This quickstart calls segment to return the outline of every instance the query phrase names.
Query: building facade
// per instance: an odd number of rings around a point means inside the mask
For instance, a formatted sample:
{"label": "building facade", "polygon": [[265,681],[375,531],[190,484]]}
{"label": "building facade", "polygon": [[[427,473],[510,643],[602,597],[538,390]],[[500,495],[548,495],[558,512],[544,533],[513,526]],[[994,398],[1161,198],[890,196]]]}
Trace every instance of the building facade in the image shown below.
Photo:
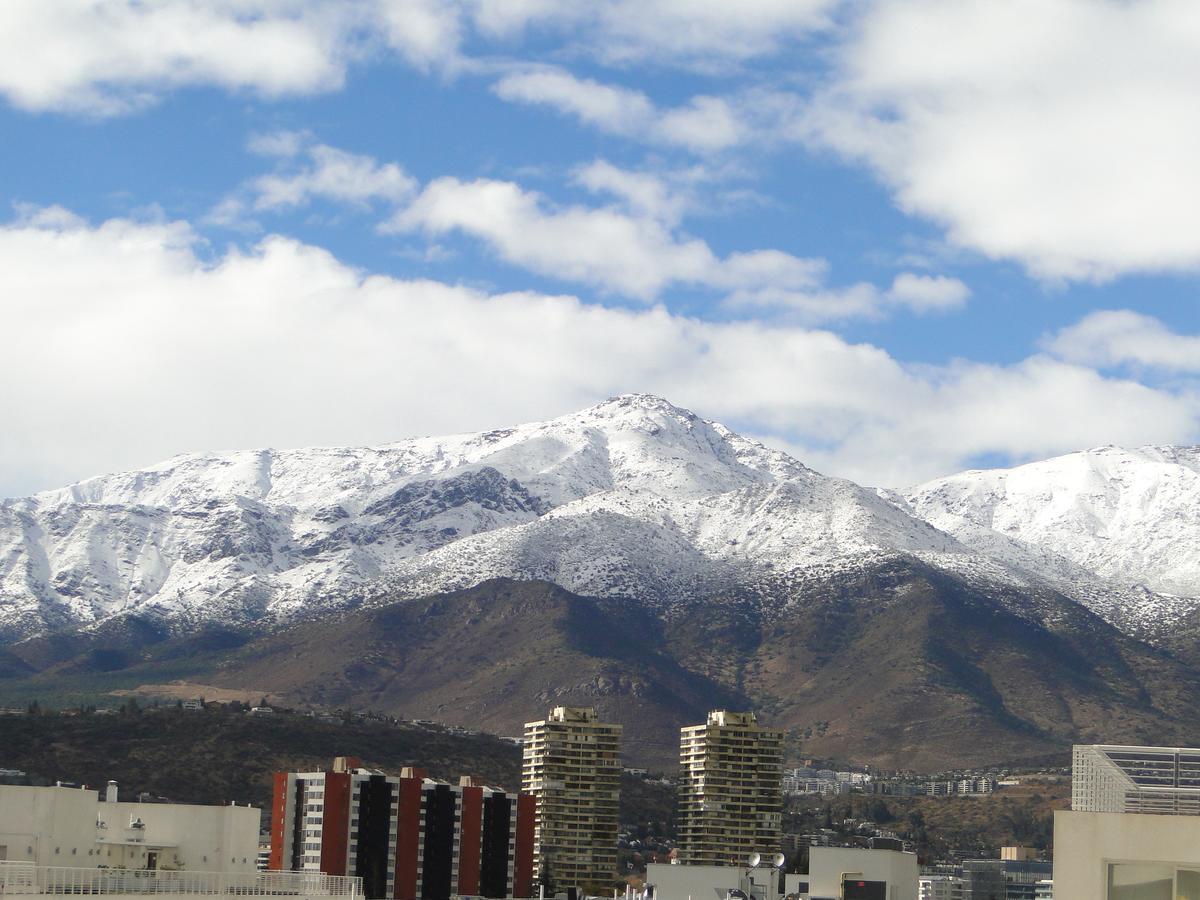
{"label": "building facade", "polygon": [[1200,749],[1103,745],[1081,745],[1073,748],[1072,809],[1055,811],[1054,826],[1053,896],[1066,900],[1200,900]]}
{"label": "building facade", "polygon": [[1008,888],[1003,861],[990,859],[963,860],[962,875],[964,883],[963,900],[1006,900]]}
{"label": "building facade", "polygon": [[919,870],[916,855],[908,852],[857,848],[813,848],[810,853],[808,874],[785,875],[784,893],[817,898],[863,898],[867,900],[917,900]]}
{"label": "building facade", "polygon": [[535,867],[539,884],[548,891],[580,887],[606,892],[616,875],[621,767],[620,754],[621,726],[600,722],[593,708],[555,707],[545,720],[525,724],[523,751],[523,790],[537,798],[535,833]]}
{"label": "building facade", "polygon": [[918,900],[964,900],[965,882],[961,876],[946,874],[929,874],[919,876],[918,883]]}
{"label": "building facade", "polygon": [[1072,810],[1091,812],[1136,813],[1176,815],[1200,815],[1200,749],[1103,745],[1076,745],[1073,750],[1072,783]]}
{"label": "building facade", "polygon": [[711,711],[705,724],[681,728],[681,777],[679,815],[679,856],[682,863],[696,865],[742,865],[753,851],[768,855],[780,849],[782,802],[782,731],[759,727],[753,712]]}
{"label": "building facade", "polygon": [[0,860],[50,867],[202,872],[211,873],[255,873],[260,810],[246,806],[208,806],[188,804],[118,802],[116,784],[111,782],[103,800],[98,791],[77,788],[0,785]]}
{"label": "building facade", "polygon": [[534,797],[505,793],[464,777],[456,786],[428,779],[421,769],[404,769],[398,776],[365,769],[353,758],[338,758],[329,772],[276,773],[272,817],[270,868],[362,877],[364,896],[372,900],[445,900],[457,894],[497,898],[530,896],[533,871]]}

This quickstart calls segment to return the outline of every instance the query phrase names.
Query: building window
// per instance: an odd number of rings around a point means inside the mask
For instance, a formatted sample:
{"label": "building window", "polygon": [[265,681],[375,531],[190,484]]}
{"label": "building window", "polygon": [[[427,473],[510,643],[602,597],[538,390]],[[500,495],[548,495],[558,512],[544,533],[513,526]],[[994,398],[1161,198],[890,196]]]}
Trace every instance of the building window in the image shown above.
{"label": "building window", "polygon": [[1174,867],[1155,864],[1131,864],[1110,864],[1108,878],[1108,900],[1173,900],[1174,896],[1173,885]]}

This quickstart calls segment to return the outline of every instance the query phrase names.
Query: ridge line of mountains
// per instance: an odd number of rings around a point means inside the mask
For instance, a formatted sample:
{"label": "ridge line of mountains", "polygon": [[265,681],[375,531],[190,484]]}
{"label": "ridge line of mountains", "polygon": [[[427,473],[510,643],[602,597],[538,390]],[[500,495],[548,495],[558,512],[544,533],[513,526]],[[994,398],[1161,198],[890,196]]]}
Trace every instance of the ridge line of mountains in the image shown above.
{"label": "ridge line of mountains", "polygon": [[0,504],[0,694],[92,672],[137,677],[178,670],[212,685],[253,686],[316,704],[364,705],[513,733],[523,720],[558,702],[597,705],[638,734],[634,760],[673,758],[677,726],[718,705],[752,706],[790,731],[794,752],[916,768],[1045,757],[1080,739],[1194,743],[1200,696],[1200,447],[1099,448],[1009,469],[964,472],[901,492],[873,490],[819,472],[653,395],[623,395],[569,416],[499,431],[403,441],[378,447],[185,455],[137,472],[105,476]]}

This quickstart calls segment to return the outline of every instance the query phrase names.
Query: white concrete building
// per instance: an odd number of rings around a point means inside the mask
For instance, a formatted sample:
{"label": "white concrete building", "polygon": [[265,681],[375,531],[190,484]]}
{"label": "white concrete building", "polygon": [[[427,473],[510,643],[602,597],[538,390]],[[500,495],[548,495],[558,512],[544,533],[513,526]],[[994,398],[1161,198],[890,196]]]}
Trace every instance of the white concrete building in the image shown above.
{"label": "white concrete building", "polygon": [[[715,900],[719,897],[723,898],[728,891],[739,889],[746,890],[748,886],[744,869],[732,866],[652,864],[647,864],[646,885],[653,885],[655,900]],[[747,889],[747,894],[759,900],[776,900],[778,895],[773,889],[768,897],[764,892],[751,893]],[[758,878],[765,886],[765,875]]]}
{"label": "white concrete building", "polygon": [[1054,833],[1053,896],[1059,900],[1200,900],[1200,749],[1091,745],[1075,747],[1072,790],[1072,810],[1055,812]]}
{"label": "white concrete building", "polygon": [[187,870],[221,873],[255,872],[260,812],[252,807],[115,802],[115,785],[110,786],[111,801],[100,801],[99,792],[77,788],[0,785],[0,860],[46,867]]}
{"label": "white concrete building", "polygon": [[[864,900],[918,900],[918,885],[919,869],[915,854],[901,851],[848,848],[812,847],[810,851],[808,875],[786,875],[785,880],[785,893],[798,893],[814,900],[838,900],[856,898]],[[807,885],[807,894],[802,889],[802,885]]]}

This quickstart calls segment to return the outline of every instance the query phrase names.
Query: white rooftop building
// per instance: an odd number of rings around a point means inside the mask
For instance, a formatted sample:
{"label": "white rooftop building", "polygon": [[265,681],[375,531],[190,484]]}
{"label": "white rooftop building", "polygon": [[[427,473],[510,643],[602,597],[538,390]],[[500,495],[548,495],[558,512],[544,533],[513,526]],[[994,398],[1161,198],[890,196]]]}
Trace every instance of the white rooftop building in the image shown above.
{"label": "white rooftop building", "polygon": [[287,872],[259,873],[257,867],[260,810],[247,806],[210,806],[186,804],[117,802],[116,784],[110,782],[103,801],[97,791],[77,788],[0,785],[0,895],[7,900],[26,900],[64,894],[103,894],[116,897],[160,893],[207,895],[277,895],[297,899],[337,896],[361,900],[361,879]]}
{"label": "white rooftop building", "polygon": [[1055,812],[1053,896],[1059,900],[1200,900],[1200,749],[1180,748],[1089,745],[1075,747],[1072,790],[1072,810]]}

